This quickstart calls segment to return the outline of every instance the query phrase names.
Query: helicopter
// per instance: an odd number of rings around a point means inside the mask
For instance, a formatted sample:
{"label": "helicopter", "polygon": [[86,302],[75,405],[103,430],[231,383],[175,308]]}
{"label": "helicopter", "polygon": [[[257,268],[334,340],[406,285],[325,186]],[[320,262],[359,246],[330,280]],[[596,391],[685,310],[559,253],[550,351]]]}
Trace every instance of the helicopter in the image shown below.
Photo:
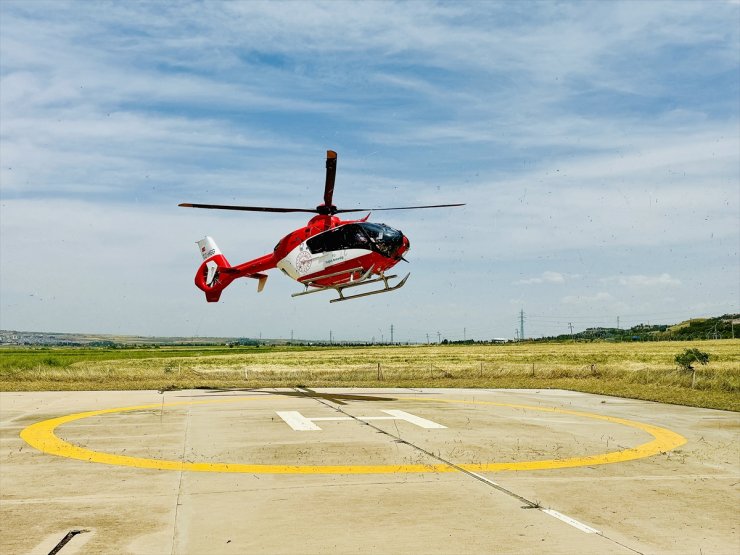
{"label": "helicopter", "polygon": [[[194,281],[196,286],[203,291],[208,302],[218,302],[223,290],[235,279],[243,277],[256,279],[258,293],[263,290],[268,276],[264,272],[276,268],[303,285],[305,290],[292,294],[293,297],[324,291],[335,291],[339,296],[331,299],[331,303],[394,291],[404,286],[410,273],[393,285],[391,281],[398,275],[385,275],[389,270],[402,260],[410,248],[410,240],[400,231],[382,223],[369,222],[370,213],[374,211],[423,209],[465,206],[462,204],[452,204],[366,209],[338,209],[333,203],[333,199],[337,162],[337,152],[328,149],[326,160],[326,174],[323,203],[313,209],[180,203],[180,207],[223,210],[287,213],[315,213],[306,225],[280,239],[273,252],[232,267],[210,235],[197,242],[203,260],[196,273]],[[369,212],[364,218],[356,220],[343,220],[336,215],[350,212]],[[347,295],[345,290],[381,283],[381,288]]]}

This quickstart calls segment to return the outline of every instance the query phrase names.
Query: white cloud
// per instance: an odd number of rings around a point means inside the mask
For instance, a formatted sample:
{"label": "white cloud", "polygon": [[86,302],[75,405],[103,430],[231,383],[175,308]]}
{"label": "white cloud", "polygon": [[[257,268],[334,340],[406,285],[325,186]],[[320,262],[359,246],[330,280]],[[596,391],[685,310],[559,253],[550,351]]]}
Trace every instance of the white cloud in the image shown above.
{"label": "white cloud", "polygon": [[601,280],[604,283],[616,283],[620,285],[634,287],[676,286],[681,285],[681,281],[667,273],[661,273],[663,274],[649,276],[647,275],[629,275],[608,277]]}

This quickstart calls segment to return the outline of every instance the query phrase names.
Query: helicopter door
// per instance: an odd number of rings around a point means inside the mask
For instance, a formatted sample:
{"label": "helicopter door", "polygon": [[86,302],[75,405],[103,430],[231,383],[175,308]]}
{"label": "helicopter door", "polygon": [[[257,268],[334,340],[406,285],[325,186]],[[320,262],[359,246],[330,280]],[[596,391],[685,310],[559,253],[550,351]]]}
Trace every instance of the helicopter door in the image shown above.
{"label": "helicopter door", "polygon": [[325,249],[321,256],[319,261],[323,269],[327,269],[336,264],[343,262],[346,258],[345,245],[345,225],[326,232],[325,245]]}
{"label": "helicopter door", "polygon": [[343,258],[342,237],[342,228],[340,227],[326,231],[308,239],[307,245],[312,255],[312,271],[322,271],[333,264],[336,258]]}
{"label": "helicopter door", "polygon": [[355,224],[348,224],[333,229],[310,238],[307,242],[309,249],[314,255],[319,255],[314,258],[323,270],[346,260],[348,255],[347,249],[366,249],[370,251],[369,240],[361,228]]}

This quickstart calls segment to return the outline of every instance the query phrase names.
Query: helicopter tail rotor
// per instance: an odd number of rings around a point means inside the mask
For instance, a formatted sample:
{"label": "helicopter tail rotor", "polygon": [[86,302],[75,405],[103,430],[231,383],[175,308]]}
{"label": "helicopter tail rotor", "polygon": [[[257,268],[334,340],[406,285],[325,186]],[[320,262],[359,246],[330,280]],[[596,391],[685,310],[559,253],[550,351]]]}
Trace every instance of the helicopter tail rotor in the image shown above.
{"label": "helicopter tail rotor", "polygon": [[195,285],[205,293],[208,302],[218,302],[222,291],[234,278],[229,278],[228,274],[222,276],[223,270],[227,269],[231,267],[228,261],[222,253],[212,237],[206,236],[205,238],[197,242],[203,261],[197,271],[195,277]]}

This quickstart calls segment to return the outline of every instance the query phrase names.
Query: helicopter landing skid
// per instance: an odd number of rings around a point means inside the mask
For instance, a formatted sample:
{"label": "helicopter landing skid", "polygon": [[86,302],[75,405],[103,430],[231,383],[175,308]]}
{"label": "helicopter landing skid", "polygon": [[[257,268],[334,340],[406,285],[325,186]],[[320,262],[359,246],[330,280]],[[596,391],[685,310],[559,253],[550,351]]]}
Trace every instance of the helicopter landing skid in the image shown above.
{"label": "helicopter landing skid", "polygon": [[[321,277],[326,278],[341,274],[349,274],[350,281],[334,285],[318,285],[312,282],[305,283],[306,290],[291,295],[295,297],[327,290],[333,290],[337,292],[339,297],[328,301],[331,303],[340,302],[357,298],[389,292],[399,289],[404,286],[410,274],[409,273],[399,282],[395,285],[390,285],[389,280],[397,277],[397,275],[386,276],[381,272],[378,277],[372,278],[373,266],[358,278],[354,281],[353,276],[363,268],[356,268],[348,271]],[[374,283],[383,282],[383,288],[377,290],[345,296],[343,290],[355,287],[373,284]],[[309,291],[309,287],[315,288]]]}

